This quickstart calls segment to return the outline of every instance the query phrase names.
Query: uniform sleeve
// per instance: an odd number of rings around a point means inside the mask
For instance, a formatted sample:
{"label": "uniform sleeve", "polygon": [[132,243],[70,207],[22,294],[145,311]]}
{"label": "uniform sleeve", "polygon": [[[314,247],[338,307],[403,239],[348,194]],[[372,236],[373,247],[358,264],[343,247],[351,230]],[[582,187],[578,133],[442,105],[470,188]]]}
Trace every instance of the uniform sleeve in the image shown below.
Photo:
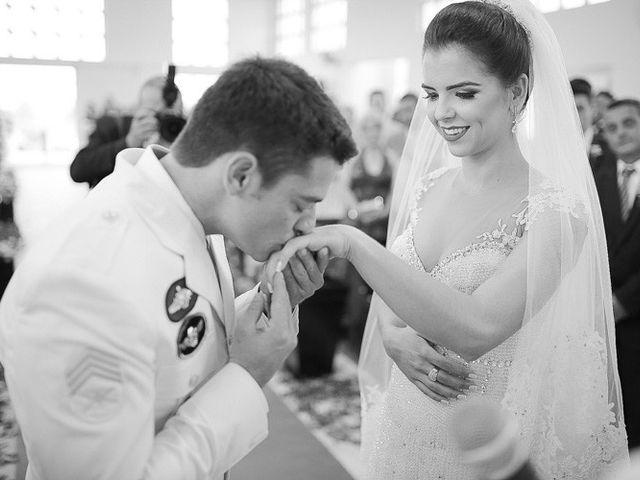
{"label": "uniform sleeve", "polygon": [[17,279],[2,303],[0,330],[3,360],[10,394],[25,441],[31,469],[36,478],[59,479],[190,479],[215,478],[225,472],[267,435],[267,405],[263,393],[249,374],[237,365],[228,364],[185,402],[159,432],[154,432],[155,371],[154,367],[155,341],[153,323],[135,302],[135,291],[126,296],[111,279],[75,268],[61,266],[49,269],[38,281],[24,283]]}

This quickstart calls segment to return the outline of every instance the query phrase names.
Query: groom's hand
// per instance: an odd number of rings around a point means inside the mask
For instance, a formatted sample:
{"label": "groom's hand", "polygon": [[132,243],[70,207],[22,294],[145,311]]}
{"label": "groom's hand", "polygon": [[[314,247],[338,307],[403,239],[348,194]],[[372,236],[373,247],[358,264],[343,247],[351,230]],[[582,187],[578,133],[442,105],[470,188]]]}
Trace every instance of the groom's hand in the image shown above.
{"label": "groom's hand", "polygon": [[229,361],[238,364],[247,370],[261,387],[265,385],[279,368],[297,344],[298,324],[297,315],[292,315],[291,306],[282,273],[274,276],[273,291],[270,300],[270,317],[266,320],[263,313],[265,298],[263,294],[258,292],[245,311],[240,313],[229,346]]}
{"label": "groom's hand", "polygon": [[324,273],[329,261],[328,249],[324,248],[319,251],[315,256],[307,249],[303,249],[296,252],[296,255],[290,258],[289,262],[283,271],[285,282],[292,306],[297,305],[314,294],[324,283]]}
{"label": "groom's hand", "polygon": [[[282,271],[292,307],[297,305],[314,294],[324,283],[324,273],[327,267],[329,260],[329,254],[326,248],[322,249],[315,255],[305,248],[298,251],[290,258],[288,263]],[[264,277],[263,282],[268,281]]]}

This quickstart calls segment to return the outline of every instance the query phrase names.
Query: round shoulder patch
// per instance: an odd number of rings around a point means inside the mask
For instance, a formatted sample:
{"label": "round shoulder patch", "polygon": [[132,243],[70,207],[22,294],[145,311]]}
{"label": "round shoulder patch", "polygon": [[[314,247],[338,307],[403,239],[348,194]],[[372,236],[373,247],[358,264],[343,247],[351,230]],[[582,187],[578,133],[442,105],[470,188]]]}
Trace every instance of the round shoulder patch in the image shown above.
{"label": "round shoulder patch", "polygon": [[198,296],[195,292],[189,289],[186,285],[186,280],[184,277],[173,282],[167,291],[165,298],[166,311],[169,318],[172,322],[178,322],[193,309],[196,303]]}
{"label": "round shoulder patch", "polygon": [[199,314],[188,317],[184,320],[179,330],[177,340],[177,348],[179,357],[187,356],[194,352],[200,344],[204,336],[206,328],[206,321],[203,315]]}

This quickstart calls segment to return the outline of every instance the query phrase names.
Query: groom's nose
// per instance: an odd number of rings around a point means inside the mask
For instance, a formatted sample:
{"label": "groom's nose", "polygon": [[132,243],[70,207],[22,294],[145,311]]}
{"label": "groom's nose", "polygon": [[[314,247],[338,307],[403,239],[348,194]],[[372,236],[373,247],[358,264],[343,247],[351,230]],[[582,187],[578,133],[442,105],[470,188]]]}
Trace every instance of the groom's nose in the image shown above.
{"label": "groom's nose", "polygon": [[297,222],[294,227],[294,232],[296,236],[307,234],[312,232],[315,227],[316,221],[316,216],[315,205],[307,211],[305,213]]}

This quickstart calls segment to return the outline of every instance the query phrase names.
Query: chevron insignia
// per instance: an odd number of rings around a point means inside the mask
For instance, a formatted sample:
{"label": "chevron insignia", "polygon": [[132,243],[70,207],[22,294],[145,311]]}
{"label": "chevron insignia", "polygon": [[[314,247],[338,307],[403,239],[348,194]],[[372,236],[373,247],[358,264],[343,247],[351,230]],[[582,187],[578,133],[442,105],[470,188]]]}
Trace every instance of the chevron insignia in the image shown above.
{"label": "chevron insignia", "polygon": [[72,407],[75,413],[80,417],[89,421],[103,421],[109,419],[117,412],[122,397],[123,385],[122,374],[119,360],[114,355],[92,348],[86,348],[73,366],[68,369],[65,376]]}

